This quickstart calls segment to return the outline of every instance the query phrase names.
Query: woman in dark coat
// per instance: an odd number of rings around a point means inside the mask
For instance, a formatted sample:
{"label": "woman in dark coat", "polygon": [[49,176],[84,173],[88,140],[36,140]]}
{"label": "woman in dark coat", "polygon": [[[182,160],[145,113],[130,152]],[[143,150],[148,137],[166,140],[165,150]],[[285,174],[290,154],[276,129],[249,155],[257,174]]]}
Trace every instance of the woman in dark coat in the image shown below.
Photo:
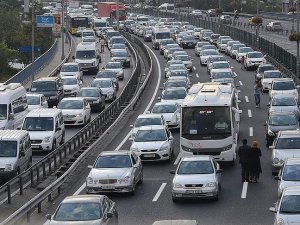
{"label": "woman in dark coat", "polygon": [[260,173],[262,173],[261,164],[260,162],[261,152],[260,148],[258,147],[258,143],[255,141],[252,142],[251,150],[249,153],[249,164],[250,178],[250,182],[254,182],[255,183],[258,181]]}

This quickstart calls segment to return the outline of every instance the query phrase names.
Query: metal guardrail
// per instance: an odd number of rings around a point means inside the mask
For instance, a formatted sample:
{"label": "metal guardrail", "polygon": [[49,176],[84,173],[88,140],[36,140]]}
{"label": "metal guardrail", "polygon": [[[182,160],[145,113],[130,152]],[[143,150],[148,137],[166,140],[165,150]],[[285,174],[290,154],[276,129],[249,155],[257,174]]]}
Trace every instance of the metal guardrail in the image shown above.
{"label": "metal guardrail", "polygon": [[[5,187],[7,191],[12,182],[20,184],[20,194],[24,194],[21,185],[25,176],[30,176],[32,184],[39,181],[38,180],[42,168],[42,176],[47,176],[46,171],[46,165],[49,169],[49,174],[62,163],[64,158],[69,154],[73,153],[77,150],[82,148],[98,132],[102,133],[97,142],[117,123],[117,121],[122,119],[122,115],[136,104],[138,99],[145,88],[148,81],[152,73],[152,61],[148,51],[139,39],[134,39],[134,42],[138,44],[142,49],[147,57],[147,59],[151,64],[150,70],[145,81],[136,93],[136,89],[141,71],[141,65],[135,52],[136,62],[136,66],[133,73],[126,86],[119,97],[103,111],[91,122],[82,129],[71,139],[48,155],[28,170],[22,173],[4,186],[1,187],[1,191]],[[42,203],[46,198],[51,199],[51,194],[57,191],[60,193],[60,187],[68,176],[73,172],[76,167],[89,151],[96,143],[94,144],[80,154],[77,159],[66,172],[59,177],[56,181],[52,183],[32,199],[16,211],[1,223],[1,225],[14,224],[26,214],[29,222],[31,211],[37,207],[39,212],[41,212]],[[115,121],[114,116],[121,112]],[[105,126],[109,126],[105,130],[104,132]],[[38,179],[33,179],[34,175]],[[54,163],[54,167],[52,167],[52,162]],[[113,119],[114,122],[110,121]]]}

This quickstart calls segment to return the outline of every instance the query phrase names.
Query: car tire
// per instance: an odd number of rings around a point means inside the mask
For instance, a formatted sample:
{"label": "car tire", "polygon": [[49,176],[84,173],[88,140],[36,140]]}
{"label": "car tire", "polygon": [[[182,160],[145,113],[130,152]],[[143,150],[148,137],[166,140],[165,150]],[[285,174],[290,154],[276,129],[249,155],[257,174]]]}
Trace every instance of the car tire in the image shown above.
{"label": "car tire", "polygon": [[60,144],[61,145],[63,145],[65,141],[65,133],[63,133],[62,138]]}
{"label": "car tire", "polygon": [[173,196],[172,195],[172,200],[174,203],[179,201],[179,199]]}
{"label": "car tire", "polygon": [[139,182],[141,184],[143,184],[143,170],[142,170]]}
{"label": "car tire", "polygon": [[56,140],[54,140],[53,143],[52,147],[52,151],[54,151],[56,148]]}
{"label": "car tire", "polygon": [[135,181],[134,179],[133,186],[133,187],[131,191],[130,190],[130,195],[133,195],[131,196],[135,195],[135,190],[136,184],[135,186]]}

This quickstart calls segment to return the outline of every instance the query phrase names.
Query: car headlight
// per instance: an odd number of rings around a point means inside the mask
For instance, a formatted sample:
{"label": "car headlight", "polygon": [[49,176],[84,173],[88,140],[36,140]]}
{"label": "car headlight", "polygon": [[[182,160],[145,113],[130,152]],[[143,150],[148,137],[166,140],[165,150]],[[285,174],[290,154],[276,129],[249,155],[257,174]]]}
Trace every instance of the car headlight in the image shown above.
{"label": "car headlight", "polygon": [[49,99],[57,99],[57,96],[50,96]]}
{"label": "car headlight", "polygon": [[204,186],[207,187],[216,187],[217,185],[217,183],[215,182],[212,182],[208,183]]}
{"label": "car headlight", "polygon": [[182,188],[183,187],[182,184],[178,183],[173,183],[173,187],[176,188]]}
{"label": "car headlight", "polygon": [[275,136],[275,134],[270,130],[268,130],[268,135],[271,136]]}
{"label": "car headlight", "polygon": [[86,182],[87,180],[87,184],[93,184],[93,178],[89,177],[87,177]]}
{"label": "car headlight", "polygon": [[124,72],[122,70],[118,72],[118,74],[122,74]]}
{"label": "car headlight", "polygon": [[12,171],[13,169],[13,168],[12,164],[5,164],[5,171]]}
{"label": "car headlight", "polygon": [[131,147],[131,151],[138,152],[139,152],[139,149],[136,147]]}
{"label": "car headlight", "polygon": [[95,66],[95,62],[92,62],[92,66]]}
{"label": "car headlight", "polygon": [[51,138],[52,139],[49,135],[47,138],[46,136],[43,140],[43,142],[47,143],[51,142]]}
{"label": "car headlight", "polygon": [[79,114],[77,114],[76,117],[83,117],[83,114],[81,113]]}
{"label": "car headlight", "polygon": [[124,183],[129,183],[130,181],[130,176],[125,176],[124,178],[120,179],[118,179],[118,182],[119,184]]}
{"label": "car headlight", "polygon": [[232,144],[229,145],[223,148],[223,151],[227,151],[231,149],[232,148]]}
{"label": "car headlight", "polygon": [[166,144],[163,144],[159,150],[160,151],[168,151],[169,147],[168,143],[164,143]]}
{"label": "car headlight", "polygon": [[285,223],[283,219],[282,218],[278,218],[277,221],[277,225],[285,225]]}

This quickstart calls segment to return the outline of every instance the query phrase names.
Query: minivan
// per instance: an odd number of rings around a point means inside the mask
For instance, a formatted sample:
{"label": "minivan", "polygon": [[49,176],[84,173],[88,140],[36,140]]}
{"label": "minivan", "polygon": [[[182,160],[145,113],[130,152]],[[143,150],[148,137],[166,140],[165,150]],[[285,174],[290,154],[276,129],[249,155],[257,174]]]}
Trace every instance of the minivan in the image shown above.
{"label": "minivan", "polygon": [[28,132],[23,130],[0,130],[0,175],[1,179],[10,179],[19,174],[23,171],[29,168],[32,164],[32,151],[31,146],[30,137]]}
{"label": "minivan", "polygon": [[63,144],[65,140],[65,127],[63,119],[62,110],[54,108],[50,109],[50,108],[46,109],[40,108],[42,109],[35,109],[28,113],[24,121],[22,126],[22,130],[27,130],[30,136],[32,148],[33,151],[48,151],[55,150],[58,146]]}

